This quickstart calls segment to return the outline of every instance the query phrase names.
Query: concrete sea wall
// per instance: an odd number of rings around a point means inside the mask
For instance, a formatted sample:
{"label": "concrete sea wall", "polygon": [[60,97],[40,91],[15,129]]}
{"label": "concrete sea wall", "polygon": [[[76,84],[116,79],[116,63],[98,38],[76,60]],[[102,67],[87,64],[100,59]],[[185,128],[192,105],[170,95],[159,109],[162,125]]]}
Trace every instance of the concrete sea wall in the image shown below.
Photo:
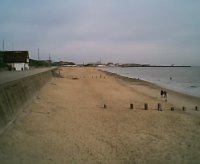
{"label": "concrete sea wall", "polygon": [[0,133],[11,123],[22,110],[23,108],[26,104],[36,93],[38,91],[56,74],[56,69],[52,69],[47,71],[20,79],[6,84],[0,85]]}

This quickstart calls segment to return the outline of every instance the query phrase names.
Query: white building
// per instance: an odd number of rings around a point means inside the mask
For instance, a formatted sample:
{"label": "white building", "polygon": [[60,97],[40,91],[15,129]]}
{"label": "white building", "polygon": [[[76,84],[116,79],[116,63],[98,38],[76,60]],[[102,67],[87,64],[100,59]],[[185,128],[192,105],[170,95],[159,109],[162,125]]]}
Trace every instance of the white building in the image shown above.
{"label": "white building", "polygon": [[4,51],[3,54],[3,59],[4,63],[8,63],[6,64],[8,65],[10,70],[28,70],[29,68],[29,55],[28,51]]}

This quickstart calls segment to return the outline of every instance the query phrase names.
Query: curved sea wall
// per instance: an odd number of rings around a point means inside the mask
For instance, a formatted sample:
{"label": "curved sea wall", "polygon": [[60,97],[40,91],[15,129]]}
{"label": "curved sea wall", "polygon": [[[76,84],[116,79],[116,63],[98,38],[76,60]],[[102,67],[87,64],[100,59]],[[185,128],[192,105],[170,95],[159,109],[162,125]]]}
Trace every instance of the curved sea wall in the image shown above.
{"label": "curved sea wall", "polygon": [[4,130],[9,123],[12,123],[17,116],[22,110],[23,108],[26,104],[36,93],[38,91],[54,76],[55,76],[57,68],[51,70],[30,76],[14,81],[1,85],[0,86],[0,133]]}

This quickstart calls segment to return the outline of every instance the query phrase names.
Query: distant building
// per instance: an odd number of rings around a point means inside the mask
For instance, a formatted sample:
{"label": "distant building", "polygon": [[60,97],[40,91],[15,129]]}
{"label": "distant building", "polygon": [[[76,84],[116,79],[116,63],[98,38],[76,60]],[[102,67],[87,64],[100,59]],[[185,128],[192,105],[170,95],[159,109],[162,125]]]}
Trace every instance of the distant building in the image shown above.
{"label": "distant building", "polygon": [[28,51],[2,51],[3,55],[3,62],[7,64],[9,67],[9,69],[20,70],[28,70],[29,68],[29,55]]}
{"label": "distant building", "polygon": [[106,66],[113,67],[115,66],[115,64],[111,62],[110,62],[106,64]]}
{"label": "distant building", "polygon": [[74,62],[60,61],[58,62],[54,62],[53,65],[56,66],[70,67],[76,67],[77,66]]}

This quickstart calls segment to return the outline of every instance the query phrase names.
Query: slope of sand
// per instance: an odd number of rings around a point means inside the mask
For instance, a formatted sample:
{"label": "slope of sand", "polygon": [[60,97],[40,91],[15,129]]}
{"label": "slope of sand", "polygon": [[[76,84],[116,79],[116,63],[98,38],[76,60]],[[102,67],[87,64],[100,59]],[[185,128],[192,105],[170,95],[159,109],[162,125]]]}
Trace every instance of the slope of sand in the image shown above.
{"label": "slope of sand", "polygon": [[[59,164],[64,163],[76,164],[83,163],[183,163],[200,163],[200,111],[195,111],[193,106],[200,105],[199,99],[184,95],[168,90],[168,102],[160,97],[160,88],[152,84],[136,80],[121,79],[117,76],[112,76],[92,68],[62,68],[61,73],[64,78],[53,78],[41,91],[17,119],[0,137],[0,163],[38,164],[55,163]],[[157,103],[161,103],[164,111],[156,111]],[[148,103],[150,110],[144,110],[144,103]],[[134,109],[130,110],[129,106],[130,102],[134,104]],[[171,105],[175,107],[175,111],[170,110]],[[186,111],[180,110],[184,104]],[[105,103],[107,108],[102,108]]]}

